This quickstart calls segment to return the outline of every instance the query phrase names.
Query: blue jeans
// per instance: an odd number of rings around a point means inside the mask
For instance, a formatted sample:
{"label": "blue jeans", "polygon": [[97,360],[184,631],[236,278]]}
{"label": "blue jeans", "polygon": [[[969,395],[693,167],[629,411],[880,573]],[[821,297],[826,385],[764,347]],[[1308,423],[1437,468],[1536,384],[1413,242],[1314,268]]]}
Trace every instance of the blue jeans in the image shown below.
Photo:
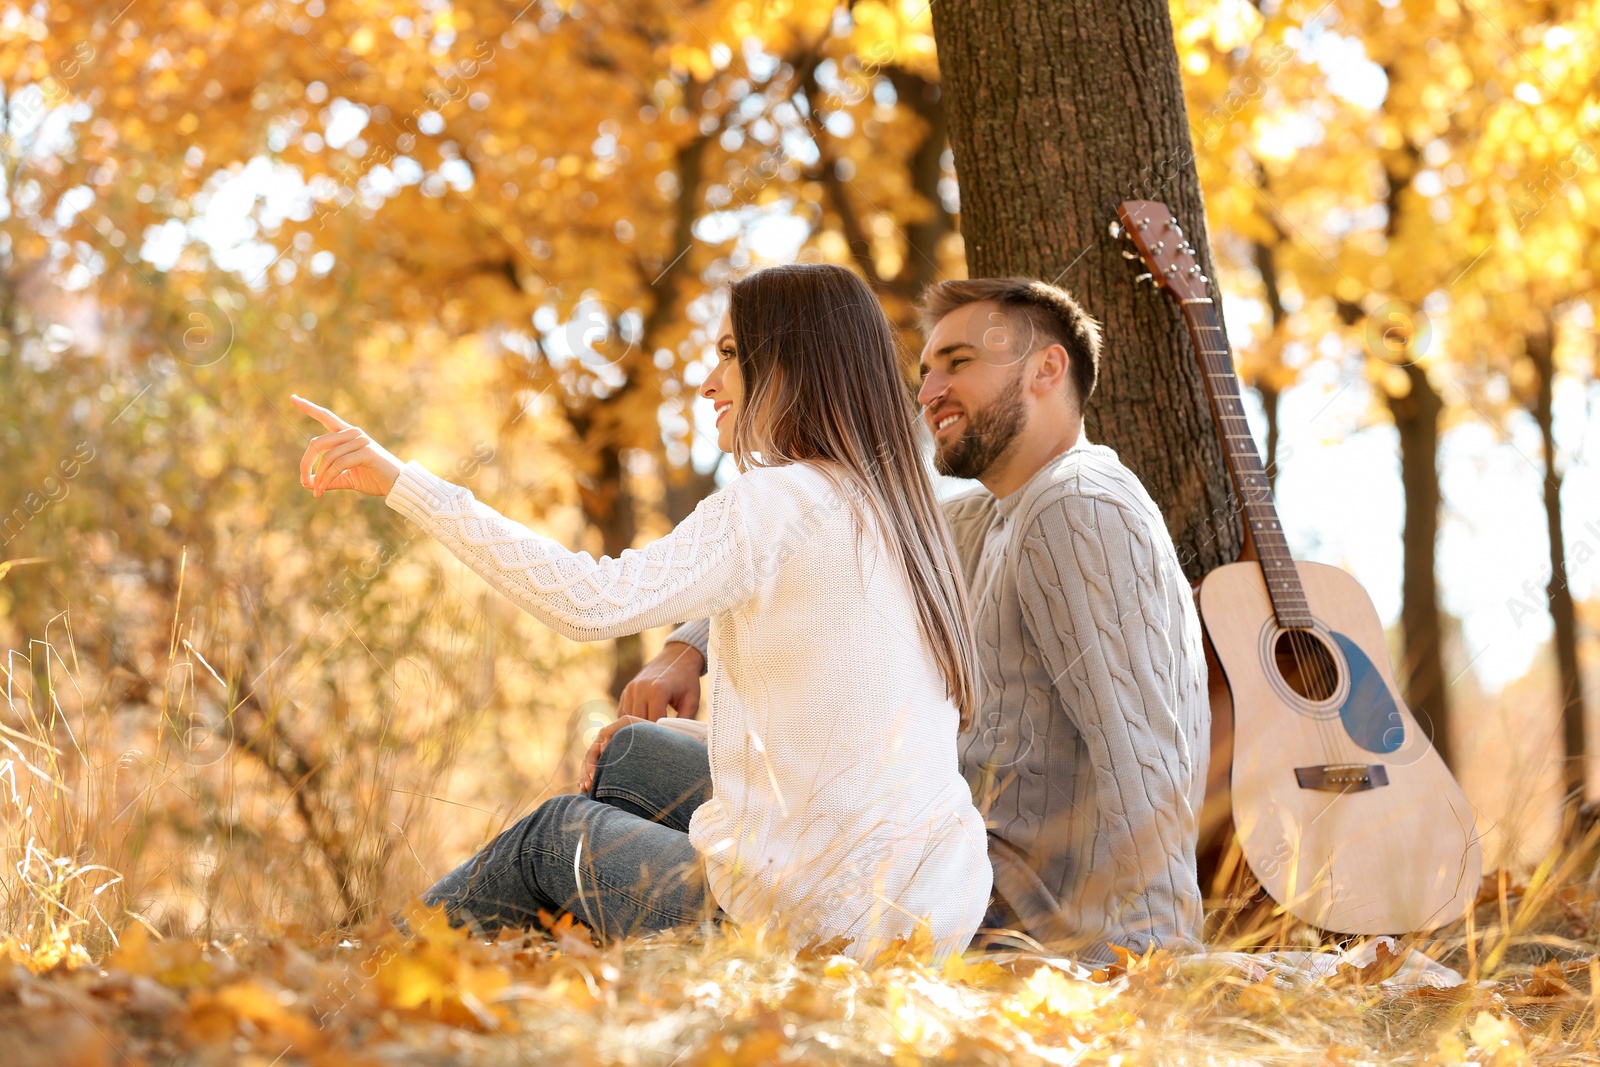
{"label": "blue jeans", "polygon": [[707,889],[703,863],[686,836],[693,811],[712,795],[706,745],[667,728],[644,722],[625,727],[613,736],[600,758],[590,794],[552,797],[430,888],[422,898],[427,905],[444,904],[452,926],[467,924],[490,936],[505,925],[532,927],[542,909],[554,918],[568,911],[604,939],[691,924],[720,915]]}

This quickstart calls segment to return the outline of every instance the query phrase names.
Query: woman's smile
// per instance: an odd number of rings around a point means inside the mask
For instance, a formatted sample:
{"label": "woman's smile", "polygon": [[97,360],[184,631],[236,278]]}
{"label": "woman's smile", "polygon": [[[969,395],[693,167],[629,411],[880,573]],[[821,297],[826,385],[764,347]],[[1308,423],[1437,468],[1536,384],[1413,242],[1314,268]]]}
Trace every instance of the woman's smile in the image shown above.
{"label": "woman's smile", "polygon": [[736,418],[726,418],[740,403],[744,394],[744,385],[732,333],[731,318],[725,311],[717,332],[716,358],[699,391],[701,396],[713,402],[715,415],[714,422],[718,447],[725,452],[733,452]]}

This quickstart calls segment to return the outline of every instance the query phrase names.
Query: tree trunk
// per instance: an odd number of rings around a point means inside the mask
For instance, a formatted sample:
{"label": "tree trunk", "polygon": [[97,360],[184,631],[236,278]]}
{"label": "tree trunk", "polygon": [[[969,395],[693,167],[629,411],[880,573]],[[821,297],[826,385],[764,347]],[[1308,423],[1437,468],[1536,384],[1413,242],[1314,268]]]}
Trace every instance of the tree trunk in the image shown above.
{"label": "tree trunk", "polygon": [[[1266,425],[1266,436],[1263,463],[1271,488],[1275,491],[1278,472],[1277,456],[1280,439],[1279,406],[1282,392],[1272,382],[1263,381],[1256,384],[1264,410]],[[1273,330],[1278,331],[1287,314],[1282,303],[1273,245],[1258,241],[1253,244],[1253,258],[1262,280],[1263,292],[1269,311]]]}
{"label": "tree trunk", "polygon": [[1168,7],[1162,0],[1051,2],[1044,0],[942,0],[932,6],[945,103],[961,192],[961,224],[970,276],[1028,275],[1071,290],[1104,325],[1100,387],[1085,411],[1090,437],[1115,449],[1160,506],[1191,580],[1237,558],[1243,539],[1196,359],[1176,304],[1163,295],[1137,289],[1119,246],[1106,232],[1119,201],[1131,198],[1161,199],[1172,207],[1208,276],[1215,278]]}
{"label": "tree trunk", "polygon": [[1404,557],[1401,617],[1404,651],[1399,670],[1404,697],[1413,714],[1425,724],[1440,755],[1448,764],[1452,762],[1445,673],[1443,663],[1443,629],[1436,582],[1436,548],[1441,500],[1437,467],[1442,398],[1420,365],[1413,363],[1403,366],[1410,388],[1404,396],[1387,395],[1387,403],[1399,435],[1401,474],[1405,505],[1402,541]]}
{"label": "tree trunk", "polygon": [[939,84],[903,68],[893,67],[887,71],[901,104],[913,110],[928,125],[925,134],[908,161],[912,188],[928,203],[931,209],[926,218],[905,223],[906,250],[902,268],[891,286],[897,294],[908,302],[914,301],[926,286],[938,279],[937,256],[939,242],[953,229],[953,220],[944,207],[938,190],[942,174],[941,159],[948,141],[948,119]]}
{"label": "tree trunk", "polygon": [[1265,414],[1266,432],[1263,459],[1264,469],[1268,479],[1270,488],[1275,492],[1277,476],[1279,472],[1277,460],[1281,433],[1279,411],[1281,395],[1279,390],[1268,385],[1262,384],[1257,386]]}
{"label": "tree trunk", "polygon": [[716,466],[704,472],[695,469],[691,463],[675,477],[668,475],[665,492],[664,505],[668,522],[675,527],[689,517],[697,505],[707,496],[716,490]]}
{"label": "tree trunk", "polygon": [[[1399,671],[1404,697],[1413,714],[1423,722],[1446,765],[1453,765],[1447,689],[1443,663],[1443,630],[1436,575],[1436,549],[1441,501],[1438,477],[1439,421],[1443,406],[1442,397],[1432,385],[1424,368],[1413,360],[1401,366],[1410,386],[1405,396],[1385,396],[1399,436],[1401,475],[1406,506],[1402,536],[1404,552],[1401,621],[1404,651]],[[1384,235],[1396,241],[1411,220],[1404,214],[1409,201],[1403,196],[1421,164],[1421,150],[1407,137],[1385,163],[1387,220]],[[1396,75],[1392,67],[1384,68],[1393,93]]]}
{"label": "tree trunk", "polygon": [[[617,445],[608,442],[598,446],[595,451],[596,470],[578,475],[578,486],[580,502],[586,522],[601,533],[603,554],[614,558],[633,546],[638,529],[634,496],[628,487],[623,452]],[[610,690],[613,699],[619,699],[623,689],[642,666],[642,641],[638,634],[616,638],[614,643],[615,655]]]}
{"label": "tree trunk", "polygon": [[1567,577],[1561,501],[1562,473],[1557,469],[1557,450],[1553,434],[1554,338],[1553,324],[1547,318],[1544,329],[1525,336],[1526,351],[1535,369],[1536,385],[1532,411],[1541,433],[1545,471],[1543,485],[1551,574],[1547,588],[1558,668],[1562,730],[1564,744],[1563,777],[1564,804],[1574,807],[1583,803],[1585,796],[1586,770],[1584,695],[1577,649],[1577,622],[1575,606]]}
{"label": "tree trunk", "polygon": [[[618,364],[628,372],[626,379],[604,398],[580,401],[565,396],[564,414],[580,450],[579,498],[586,523],[601,534],[603,554],[614,557],[631,548],[638,533],[637,503],[627,479],[625,459],[629,443],[620,440],[616,428],[622,406],[629,402],[648,370],[644,364],[661,344],[660,338],[678,310],[692,272],[693,224],[700,208],[704,156],[710,137],[702,134],[680,147],[675,166],[679,188],[672,247],[681,251],[663,266],[659,260],[638,263],[640,276],[648,281],[653,300],[642,324],[639,348]],[[643,641],[638,633],[616,638],[609,693],[615,701],[643,665]],[[676,482],[668,471],[668,505],[675,523],[688,514],[701,497],[715,487],[714,478],[691,469],[686,477]],[[664,449],[656,453],[665,462]],[[700,494],[687,500],[688,492]],[[606,343],[618,344],[613,336]]]}

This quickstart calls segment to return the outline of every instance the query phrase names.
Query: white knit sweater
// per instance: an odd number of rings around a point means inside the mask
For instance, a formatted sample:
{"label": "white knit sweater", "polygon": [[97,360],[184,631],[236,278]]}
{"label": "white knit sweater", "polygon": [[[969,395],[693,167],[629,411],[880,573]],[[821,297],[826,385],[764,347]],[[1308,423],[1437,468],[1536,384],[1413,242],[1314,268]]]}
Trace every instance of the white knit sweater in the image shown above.
{"label": "white knit sweater", "polygon": [[[982,708],[959,746],[964,771],[982,800],[989,823],[996,889],[1017,911],[1027,932],[1052,949],[1106,961],[1110,942],[1142,951],[1153,942],[1180,952],[1200,945],[1202,906],[1195,856],[1198,817],[1208,767],[1210,719],[1201,628],[1178,557],[1158,509],[1138,480],[1110,449],[1081,438],[1073,448],[1045,464],[1026,484],[1000,499],[979,486],[944,503],[966,582],[983,676]],[[682,626],[670,637],[704,648],[705,623],[699,620]]]}
{"label": "white knit sweater", "polygon": [[693,816],[688,835],[705,862],[710,890],[723,911],[739,923],[778,925],[796,943],[847,936],[849,954],[865,959],[927,918],[939,960],[965,947],[981,921],[992,885],[983,823],[957,764],[958,717],[933,654],[920,634],[912,591],[876,534],[862,535],[852,507],[820,470],[807,464],[753,469],[706,499],[667,537],[614,558],[575,553],[505,517],[413,462],[406,466],[386,499],[502,593],[557,631],[576,640],[603,640],[692,617],[709,616],[709,750],[713,795]]}

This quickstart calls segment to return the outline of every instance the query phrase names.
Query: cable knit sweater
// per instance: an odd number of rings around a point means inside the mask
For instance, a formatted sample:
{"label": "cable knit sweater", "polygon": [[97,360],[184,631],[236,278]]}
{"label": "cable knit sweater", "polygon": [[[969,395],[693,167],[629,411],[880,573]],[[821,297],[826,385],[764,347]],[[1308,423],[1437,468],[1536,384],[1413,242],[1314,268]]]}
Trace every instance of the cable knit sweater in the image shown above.
{"label": "cable knit sweater", "polygon": [[805,464],[753,469],[707,498],[667,537],[614,559],[573,552],[505,517],[413,462],[405,467],[387,498],[390,506],[416,522],[494,587],[558,632],[577,640],[604,640],[690,616],[709,615],[709,751],[713,796],[693,814],[688,837],[705,862],[710,890],[720,907],[737,922],[780,925],[796,943],[846,936],[850,955],[867,958],[927,918],[939,960],[967,946],[987,906],[991,883],[983,823],[960,772],[957,753],[958,716],[930,647],[921,639],[911,587],[876,536],[863,534],[850,504],[819,469]]}
{"label": "cable knit sweater", "polygon": [[[1004,499],[978,487],[944,502],[968,587],[984,678],[981,711],[961,743],[962,768],[987,816],[996,890],[1015,908],[1030,935],[1061,950],[1105,960],[1108,941],[1141,950],[1152,941],[1176,950],[1199,947],[1202,907],[1195,867],[1197,824],[1208,764],[1210,719],[1201,631],[1189,588],[1157,506],[1111,449],[1081,441]],[[671,638],[699,644],[701,628],[690,622]]]}

